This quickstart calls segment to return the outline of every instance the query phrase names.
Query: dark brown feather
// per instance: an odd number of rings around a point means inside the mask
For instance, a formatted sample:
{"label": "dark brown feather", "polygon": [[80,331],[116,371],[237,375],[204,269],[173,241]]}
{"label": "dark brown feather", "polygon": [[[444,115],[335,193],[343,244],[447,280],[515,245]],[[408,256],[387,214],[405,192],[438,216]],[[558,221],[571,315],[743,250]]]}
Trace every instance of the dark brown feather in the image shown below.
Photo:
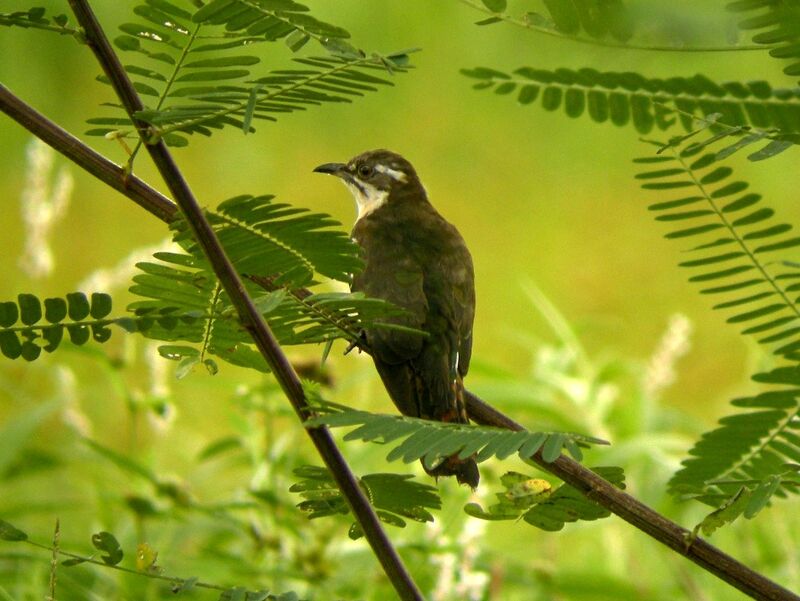
{"label": "dark brown feather", "polygon": [[[390,319],[395,324],[421,329],[429,334],[427,338],[414,334],[379,328],[367,330],[366,335],[376,367],[395,405],[403,415],[448,422],[468,423],[463,397],[463,378],[468,371],[471,352],[475,299],[472,259],[462,238],[454,226],[444,220],[429,202],[412,169],[413,180],[391,193],[385,204],[358,220],[352,232],[353,237],[362,247],[366,264],[365,270],[354,277],[352,289],[387,300],[407,310],[409,315]],[[476,487],[480,476],[473,458],[462,460],[453,455],[426,472],[435,476],[455,475],[460,482]]]}

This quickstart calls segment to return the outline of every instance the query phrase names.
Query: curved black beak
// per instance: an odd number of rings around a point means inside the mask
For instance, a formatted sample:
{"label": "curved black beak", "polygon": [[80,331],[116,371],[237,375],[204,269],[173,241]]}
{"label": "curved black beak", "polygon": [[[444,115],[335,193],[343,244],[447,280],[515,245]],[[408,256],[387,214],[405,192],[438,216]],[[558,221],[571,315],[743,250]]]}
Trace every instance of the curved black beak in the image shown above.
{"label": "curved black beak", "polygon": [[324,173],[339,176],[345,171],[346,165],[342,163],[327,163],[318,166],[312,170],[315,172]]}

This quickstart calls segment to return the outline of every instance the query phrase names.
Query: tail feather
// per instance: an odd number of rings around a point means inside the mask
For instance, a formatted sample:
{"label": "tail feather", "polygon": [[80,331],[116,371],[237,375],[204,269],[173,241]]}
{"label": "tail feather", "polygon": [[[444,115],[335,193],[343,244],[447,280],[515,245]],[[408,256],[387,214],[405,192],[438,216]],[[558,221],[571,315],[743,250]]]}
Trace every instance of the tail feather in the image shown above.
{"label": "tail feather", "polygon": [[423,461],[422,465],[427,474],[437,478],[443,476],[455,476],[459,484],[468,484],[472,489],[476,489],[479,483],[480,477],[479,471],[474,456],[464,459],[460,459],[457,453],[446,458],[438,465],[432,468],[428,468]]}
{"label": "tail feather", "polygon": [[[384,362],[377,358],[373,357],[377,369],[392,400],[402,414],[414,417],[452,423],[469,424],[463,396],[463,382],[460,374],[451,380],[440,375],[450,373],[445,369],[440,371],[426,372],[417,369],[410,363],[395,365]],[[426,466],[423,460],[423,467],[428,474],[434,477],[455,476],[459,484],[467,484],[474,489],[478,486],[480,477],[475,456],[461,460],[456,454],[444,459],[434,467]],[[429,374],[438,374],[437,378]]]}
{"label": "tail feather", "polygon": [[[423,462],[423,467],[428,474],[435,477],[442,476],[455,476],[459,484],[467,484],[473,489],[478,487],[480,476],[474,455],[465,459],[459,458],[458,453],[448,457],[433,469],[428,469]],[[451,422],[468,424],[469,422],[463,397],[463,379],[457,372],[451,381],[450,400],[450,407],[436,417],[443,422]]]}

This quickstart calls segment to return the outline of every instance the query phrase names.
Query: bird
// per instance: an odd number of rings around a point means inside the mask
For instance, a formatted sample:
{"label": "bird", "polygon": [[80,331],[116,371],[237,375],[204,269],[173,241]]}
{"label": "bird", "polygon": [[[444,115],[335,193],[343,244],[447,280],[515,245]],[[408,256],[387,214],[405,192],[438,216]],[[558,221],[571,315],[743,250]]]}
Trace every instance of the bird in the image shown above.
{"label": "bird", "polygon": [[[412,163],[388,149],[366,151],[345,163],[328,163],[317,166],[313,171],[338,177],[349,189],[356,201],[357,215],[351,236],[362,249],[365,268],[353,275],[351,289],[391,303],[405,310],[404,316],[385,320],[424,331],[426,336],[398,329],[367,327],[363,333],[378,373],[391,399],[401,414],[436,421],[465,424],[469,423],[464,401],[463,379],[467,374],[471,357],[475,308],[474,268],[471,255],[459,231],[433,207]],[[456,454],[429,465],[423,459],[423,467],[430,476],[455,476],[459,484],[467,484],[473,489],[477,488],[480,476],[474,456],[462,459]]]}

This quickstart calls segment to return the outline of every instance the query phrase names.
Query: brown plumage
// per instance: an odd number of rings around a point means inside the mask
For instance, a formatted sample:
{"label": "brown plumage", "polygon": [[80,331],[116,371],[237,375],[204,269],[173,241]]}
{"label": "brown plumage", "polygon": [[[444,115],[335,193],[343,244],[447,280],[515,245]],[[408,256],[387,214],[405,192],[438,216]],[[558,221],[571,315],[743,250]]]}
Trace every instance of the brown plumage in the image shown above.
{"label": "brown plumage", "polygon": [[[463,384],[470,362],[475,301],[473,268],[471,256],[459,232],[438,213],[430,203],[412,165],[398,154],[379,149],[359,155],[346,164],[323,164],[315,170],[336,175],[348,185],[357,200],[359,215],[351,235],[363,249],[366,268],[353,279],[352,289],[373,297],[384,299],[407,310],[409,315],[391,319],[393,323],[424,330],[429,337],[388,329],[374,328],[365,332],[378,373],[398,410],[404,415],[447,422],[468,423],[463,397]],[[423,466],[433,477],[455,475],[459,482],[477,487],[479,475],[474,458],[461,459],[452,455],[433,467]]]}

